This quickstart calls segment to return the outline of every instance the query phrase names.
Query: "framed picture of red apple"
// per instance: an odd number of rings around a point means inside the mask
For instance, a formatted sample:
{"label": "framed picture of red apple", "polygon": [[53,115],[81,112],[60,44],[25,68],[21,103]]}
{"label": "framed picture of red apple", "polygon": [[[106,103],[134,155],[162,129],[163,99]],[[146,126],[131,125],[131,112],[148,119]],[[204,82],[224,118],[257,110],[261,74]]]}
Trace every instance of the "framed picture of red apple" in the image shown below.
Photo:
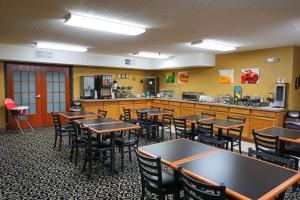
{"label": "framed picture of red apple", "polygon": [[259,83],[259,79],[260,77],[259,72],[259,68],[250,68],[246,69],[241,69],[241,83],[244,84],[255,84]]}

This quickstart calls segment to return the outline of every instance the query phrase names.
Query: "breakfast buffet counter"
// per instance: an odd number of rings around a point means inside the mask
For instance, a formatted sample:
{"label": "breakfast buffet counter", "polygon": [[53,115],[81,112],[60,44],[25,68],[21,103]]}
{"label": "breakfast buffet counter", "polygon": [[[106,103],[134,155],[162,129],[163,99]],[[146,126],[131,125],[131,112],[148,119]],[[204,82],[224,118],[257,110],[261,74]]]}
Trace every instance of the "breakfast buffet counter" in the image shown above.
{"label": "breakfast buffet counter", "polygon": [[178,99],[154,98],[127,98],[125,99],[106,99],[102,100],[98,99],[84,99],[78,100],[81,102],[83,110],[86,111],[96,112],[100,109],[108,110],[107,116],[113,118],[118,119],[123,112],[123,107],[130,108],[140,108],[154,106],[164,108],[169,108],[174,109],[174,116],[176,117],[195,114],[201,114],[201,112],[209,112],[216,113],[216,118],[226,118],[227,116],[240,117],[246,117],[246,124],[244,128],[243,135],[243,139],[248,140],[253,140],[251,132],[252,129],[257,130],[268,127],[275,126],[282,127],[283,123],[284,117],[287,111],[286,109],[275,108],[265,107],[248,107],[240,105],[234,105],[218,103],[214,103],[196,102]]}

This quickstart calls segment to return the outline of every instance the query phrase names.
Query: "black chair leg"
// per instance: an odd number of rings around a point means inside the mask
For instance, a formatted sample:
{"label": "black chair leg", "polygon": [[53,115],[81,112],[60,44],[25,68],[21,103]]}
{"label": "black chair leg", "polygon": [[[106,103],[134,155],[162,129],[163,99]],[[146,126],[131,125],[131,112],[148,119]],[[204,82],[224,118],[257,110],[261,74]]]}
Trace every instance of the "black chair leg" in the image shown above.
{"label": "black chair leg", "polygon": [[[74,144],[72,144],[71,147],[70,157],[70,161],[74,160],[73,159],[74,149]],[[73,142],[72,141],[72,143],[73,143]]]}
{"label": "black chair leg", "polygon": [[159,194],[158,197],[159,200],[165,200],[165,195],[161,194]]}
{"label": "black chair leg", "polygon": [[79,150],[78,144],[76,144],[75,151],[75,166],[77,167],[78,162]]}
{"label": "black chair leg", "polygon": [[231,151],[233,151],[234,142],[233,141],[229,142],[231,143]]}
{"label": "black chair leg", "polygon": [[241,154],[242,153],[241,144],[241,140],[239,140],[239,153]]}
{"label": "black chair leg", "polygon": [[171,127],[170,125],[169,132],[170,136],[170,140],[172,140],[172,134]]}
{"label": "black chair leg", "polygon": [[54,148],[56,148],[57,140],[57,133],[55,133],[55,139],[54,144]]}
{"label": "black chair leg", "polygon": [[145,188],[145,186],[142,182],[142,189],[141,200],[144,200],[145,196],[145,191],[146,193]]}
{"label": "black chair leg", "polygon": [[279,200],[284,200],[285,192],[285,191],[281,193],[274,199]]}
{"label": "black chair leg", "polygon": [[124,171],[124,146],[122,146],[121,149],[121,170]]}
{"label": "black chair leg", "polygon": [[179,191],[173,195],[174,199],[175,200],[180,200],[180,191]]}
{"label": "black chair leg", "polygon": [[131,148],[131,146],[128,146],[129,155],[129,159],[131,163],[132,161]]}
{"label": "black chair leg", "polygon": [[60,133],[59,140],[60,138],[59,145],[59,150],[61,150],[62,146],[62,133]]}
{"label": "black chair leg", "polygon": [[94,153],[90,152],[88,157],[90,158],[88,158],[89,162],[88,176],[89,179],[91,176],[92,166],[93,158],[93,154]]}

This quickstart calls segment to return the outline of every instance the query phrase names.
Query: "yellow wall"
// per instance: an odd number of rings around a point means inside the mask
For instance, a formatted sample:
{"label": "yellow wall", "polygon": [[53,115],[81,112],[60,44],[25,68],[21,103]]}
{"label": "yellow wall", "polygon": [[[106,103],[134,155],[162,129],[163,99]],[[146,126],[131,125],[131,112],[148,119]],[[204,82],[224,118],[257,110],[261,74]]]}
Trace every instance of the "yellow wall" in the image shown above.
{"label": "yellow wall", "polygon": [[300,88],[296,90],[295,87],[295,81],[296,77],[299,77],[300,73],[300,47],[295,47],[293,63],[293,70],[292,79],[290,87],[292,91],[291,96],[291,105],[290,109],[296,110],[300,110]]}
{"label": "yellow wall", "polygon": [[[243,93],[249,95],[260,95],[266,98],[268,93],[273,92],[274,88],[274,84],[278,78],[286,78],[287,82],[291,83],[292,75],[294,46],[288,46],[290,47],[285,47],[270,49],[224,54],[220,54],[216,56],[216,67],[196,68],[192,68],[180,70],[167,70],[170,71],[175,71],[176,80],[174,84],[164,83],[164,78],[166,71],[159,71],[158,73],[160,80],[161,89],[168,89],[166,88],[174,89],[176,96],[181,96],[181,91],[199,91],[203,92],[207,95],[215,96],[216,95],[233,94],[233,85],[240,85],[240,70],[243,68],[253,68],[257,67],[260,68],[260,82],[257,84],[248,84],[242,85]],[[222,84],[218,83],[218,73],[220,69],[234,69],[234,84]],[[190,78],[189,83],[178,83],[177,76],[179,71],[189,71]],[[277,63],[266,63],[266,57],[279,57],[280,61]],[[291,106],[291,98],[289,98],[289,103]],[[291,96],[291,91],[289,93]]]}
{"label": "yellow wall", "polygon": [[2,62],[0,62],[0,129],[1,129],[5,128],[6,120],[6,116],[4,104],[5,93],[4,76],[4,63]]}
{"label": "yellow wall", "polygon": [[[139,82],[142,80],[146,77],[155,75],[154,74],[154,72],[150,71],[138,70],[126,69],[122,69],[100,67],[75,66],[73,70],[73,95],[74,99],[78,99],[80,96],[80,76],[99,75],[104,74],[113,75],[113,79],[117,81],[119,85],[124,86],[133,86],[133,90],[134,89],[136,94],[143,93],[144,91],[144,84]],[[129,75],[129,79],[120,79],[116,79],[116,73],[124,74],[126,74],[125,73]]]}

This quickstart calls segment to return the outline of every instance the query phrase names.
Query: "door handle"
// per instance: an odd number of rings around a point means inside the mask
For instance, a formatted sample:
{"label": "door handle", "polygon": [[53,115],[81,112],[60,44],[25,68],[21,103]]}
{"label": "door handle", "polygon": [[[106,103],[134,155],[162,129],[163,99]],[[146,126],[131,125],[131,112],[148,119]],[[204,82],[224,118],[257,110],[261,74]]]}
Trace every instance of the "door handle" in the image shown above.
{"label": "door handle", "polygon": [[35,97],[38,99],[42,96],[40,94]]}

